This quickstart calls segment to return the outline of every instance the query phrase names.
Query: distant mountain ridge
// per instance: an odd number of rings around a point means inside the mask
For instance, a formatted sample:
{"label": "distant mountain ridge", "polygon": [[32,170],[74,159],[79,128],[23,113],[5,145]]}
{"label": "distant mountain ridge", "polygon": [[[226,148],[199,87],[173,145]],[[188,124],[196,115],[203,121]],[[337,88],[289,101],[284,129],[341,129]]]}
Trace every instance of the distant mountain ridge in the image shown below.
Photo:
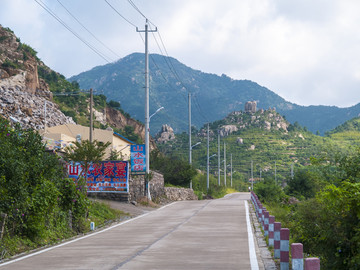
{"label": "distant mountain ridge", "polygon": [[[164,109],[151,119],[151,133],[154,134],[161,128],[162,124],[169,124],[176,133],[188,131],[188,91],[192,96],[192,124],[198,128],[206,123],[222,119],[230,112],[242,110],[246,101],[255,100],[259,109],[276,108],[276,111],[285,116],[288,121],[292,123],[297,122],[306,127],[314,133],[318,131],[323,134],[350,119],[359,115],[360,111],[360,104],[347,108],[340,108],[333,106],[301,106],[287,101],[272,91],[249,80],[235,80],[225,75],[220,76],[199,71],[186,66],[174,58],[153,54],[149,58],[150,70],[150,114],[163,105]],[[77,81],[82,88],[93,88],[103,92],[109,100],[119,101],[123,109],[142,122],[144,117],[144,53],[133,53],[113,63],[97,67],[70,78],[69,81]]]}

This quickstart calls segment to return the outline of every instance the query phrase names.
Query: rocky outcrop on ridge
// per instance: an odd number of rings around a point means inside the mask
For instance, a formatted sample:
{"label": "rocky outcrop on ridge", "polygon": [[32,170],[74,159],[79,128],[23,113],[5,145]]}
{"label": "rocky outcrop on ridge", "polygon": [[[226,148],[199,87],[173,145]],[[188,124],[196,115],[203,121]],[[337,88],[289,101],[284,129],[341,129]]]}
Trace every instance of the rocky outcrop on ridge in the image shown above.
{"label": "rocky outcrop on ridge", "polygon": [[171,141],[175,139],[175,135],[173,130],[169,125],[165,124],[166,125],[162,125],[162,127],[160,131],[156,136],[155,138],[157,143],[165,143]]}

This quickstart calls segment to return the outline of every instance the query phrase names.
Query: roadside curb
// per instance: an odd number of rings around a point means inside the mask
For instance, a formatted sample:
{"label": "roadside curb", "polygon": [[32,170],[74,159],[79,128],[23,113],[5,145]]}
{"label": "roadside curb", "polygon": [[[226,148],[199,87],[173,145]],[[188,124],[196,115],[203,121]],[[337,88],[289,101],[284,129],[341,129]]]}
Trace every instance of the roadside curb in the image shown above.
{"label": "roadside curb", "polygon": [[257,257],[258,257],[259,269],[268,270],[277,270],[279,269],[276,264],[272,257],[271,253],[268,249],[265,239],[262,232],[254,210],[254,207],[250,200],[248,202],[250,214],[251,223],[253,227],[255,241]]}

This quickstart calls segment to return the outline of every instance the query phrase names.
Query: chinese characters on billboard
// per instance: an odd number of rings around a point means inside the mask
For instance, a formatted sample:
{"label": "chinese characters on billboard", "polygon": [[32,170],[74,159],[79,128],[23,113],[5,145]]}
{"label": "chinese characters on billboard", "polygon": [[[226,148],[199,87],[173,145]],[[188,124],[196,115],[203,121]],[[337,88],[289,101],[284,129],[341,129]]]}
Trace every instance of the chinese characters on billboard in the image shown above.
{"label": "chinese characters on billboard", "polygon": [[[91,165],[87,173],[87,192],[111,192],[128,193],[128,162],[124,161],[104,161]],[[82,171],[82,166],[78,163],[73,164],[68,164],[68,173],[69,177],[73,178],[77,178],[81,175],[84,176],[84,173]]]}
{"label": "chinese characters on billboard", "polygon": [[146,172],[146,162],[145,145],[131,145],[131,172],[134,174],[145,174]]}

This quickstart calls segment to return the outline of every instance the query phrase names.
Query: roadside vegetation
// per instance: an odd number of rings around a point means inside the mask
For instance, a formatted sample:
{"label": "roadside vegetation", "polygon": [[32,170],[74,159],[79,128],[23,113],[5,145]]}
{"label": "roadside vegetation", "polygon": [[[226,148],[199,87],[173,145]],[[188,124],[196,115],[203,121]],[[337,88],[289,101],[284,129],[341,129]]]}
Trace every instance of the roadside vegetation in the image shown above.
{"label": "roadside vegetation", "polygon": [[332,163],[329,159],[312,159],[311,165],[297,170],[293,179],[289,179],[285,188],[283,188],[271,178],[256,184],[254,190],[271,214],[275,216],[277,221],[282,222],[282,227],[290,228],[290,242],[299,242],[304,244],[304,254],[320,257],[322,269],[360,269],[360,148],[349,155],[338,155]]}
{"label": "roadside vegetation", "polygon": [[[164,175],[165,186],[171,186],[189,188],[190,186],[190,182],[192,182],[192,188],[199,199],[203,199],[205,197],[220,198],[232,191],[231,186],[231,181],[230,176],[227,180],[229,184],[225,187],[223,183],[223,178],[221,178],[221,183],[219,187],[218,182],[218,178],[216,178],[212,175],[209,175],[209,190],[207,190],[207,178],[206,173],[195,169],[195,167],[189,164],[187,160],[181,159],[177,156],[165,155],[158,150],[151,151],[150,157],[151,161],[150,166],[152,170],[158,171]],[[244,177],[239,174],[233,174],[233,190],[240,191],[247,191],[249,186]]]}
{"label": "roadside vegetation", "polygon": [[117,220],[126,214],[112,209],[106,205],[89,200],[81,187],[65,176],[65,164],[56,154],[46,152],[39,134],[31,130],[23,130],[18,126],[12,127],[7,120],[0,118],[0,218],[0,261],[4,258],[42,246],[57,243],[67,238],[88,232],[90,228],[90,221],[96,222],[96,226],[100,226],[110,220]]}

